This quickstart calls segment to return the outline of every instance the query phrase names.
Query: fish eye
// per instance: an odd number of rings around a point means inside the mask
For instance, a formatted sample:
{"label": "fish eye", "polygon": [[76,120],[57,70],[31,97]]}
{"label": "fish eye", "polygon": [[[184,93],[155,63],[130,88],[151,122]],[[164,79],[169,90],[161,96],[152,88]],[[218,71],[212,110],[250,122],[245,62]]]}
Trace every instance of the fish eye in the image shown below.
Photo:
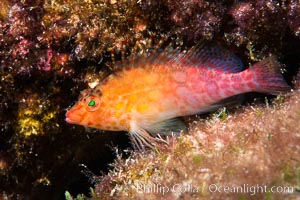
{"label": "fish eye", "polygon": [[98,109],[99,107],[99,101],[98,97],[94,96],[91,96],[87,98],[86,101],[86,109],[89,111],[94,111]]}
{"label": "fish eye", "polygon": [[88,104],[88,106],[92,107],[96,105],[96,101],[93,99],[91,99]]}

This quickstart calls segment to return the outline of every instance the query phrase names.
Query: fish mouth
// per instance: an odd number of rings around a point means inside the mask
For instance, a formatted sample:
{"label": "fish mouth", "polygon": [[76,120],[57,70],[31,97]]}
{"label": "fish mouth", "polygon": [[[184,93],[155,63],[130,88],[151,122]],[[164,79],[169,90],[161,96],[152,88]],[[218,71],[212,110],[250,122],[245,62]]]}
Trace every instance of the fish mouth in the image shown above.
{"label": "fish mouth", "polygon": [[72,124],[76,122],[72,121],[69,117],[66,117],[65,120],[66,122]]}
{"label": "fish mouth", "polygon": [[78,124],[82,121],[83,117],[83,116],[80,111],[80,109],[69,109],[71,110],[67,111],[65,117],[66,117],[65,120],[67,123],[74,124]]}

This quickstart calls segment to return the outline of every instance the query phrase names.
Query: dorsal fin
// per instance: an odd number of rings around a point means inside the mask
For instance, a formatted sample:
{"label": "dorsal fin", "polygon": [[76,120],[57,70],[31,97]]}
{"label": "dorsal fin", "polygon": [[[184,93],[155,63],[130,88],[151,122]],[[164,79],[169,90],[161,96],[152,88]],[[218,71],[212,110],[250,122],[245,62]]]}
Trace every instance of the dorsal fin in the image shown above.
{"label": "dorsal fin", "polygon": [[206,41],[201,41],[200,43],[194,46],[188,50],[183,50],[182,48],[178,47],[173,48],[172,43],[171,43],[164,48],[159,48],[155,49],[146,55],[131,55],[130,58],[126,59],[122,62],[116,62],[117,65],[122,66],[119,68],[128,67],[142,67],[146,63],[151,65],[162,64],[168,66],[168,64],[172,64],[176,63],[180,66],[188,66],[203,67],[214,70],[218,70],[227,73],[235,73],[239,72],[243,70],[243,64],[240,59],[231,52],[220,46]]}
{"label": "dorsal fin", "polygon": [[218,45],[204,41],[202,41],[187,52],[186,58],[184,62],[188,65],[199,66],[207,67],[207,68],[215,70],[219,70],[226,73],[236,73],[242,71],[244,67],[242,61],[236,56],[231,52]]}
{"label": "dorsal fin", "polygon": [[165,64],[169,63],[171,64],[175,63],[181,66],[188,66],[203,67],[214,70],[218,70],[227,73],[235,73],[240,72],[244,69],[242,61],[235,55],[230,51],[224,48],[219,45],[205,41],[201,41],[200,43],[194,46],[188,50],[183,50],[179,47],[175,48],[169,47],[164,49],[159,52],[154,53],[156,57],[149,58],[146,60],[152,60],[153,63],[158,64]]}

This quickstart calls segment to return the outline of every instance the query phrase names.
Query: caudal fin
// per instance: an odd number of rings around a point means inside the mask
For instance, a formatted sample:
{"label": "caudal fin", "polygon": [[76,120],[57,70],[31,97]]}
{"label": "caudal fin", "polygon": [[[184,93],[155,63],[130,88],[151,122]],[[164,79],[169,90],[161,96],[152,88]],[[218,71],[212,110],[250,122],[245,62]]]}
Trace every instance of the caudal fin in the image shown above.
{"label": "caudal fin", "polygon": [[291,88],[286,82],[283,78],[280,71],[280,66],[275,56],[272,56],[250,67],[249,69],[253,75],[254,80],[256,84],[256,86],[255,91],[260,92],[273,94],[277,94],[286,92],[290,91]]}

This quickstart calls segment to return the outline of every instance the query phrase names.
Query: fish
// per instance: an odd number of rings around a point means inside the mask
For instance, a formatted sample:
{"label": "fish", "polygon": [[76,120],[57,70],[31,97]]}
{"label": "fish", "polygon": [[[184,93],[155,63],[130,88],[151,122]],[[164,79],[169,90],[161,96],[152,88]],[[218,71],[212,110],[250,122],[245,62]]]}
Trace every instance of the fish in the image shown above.
{"label": "fish", "polygon": [[66,122],[107,131],[127,131],[131,137],[131,141],[138,150],[144,150],[148,147],[152,148],[165,140],[161,136],[167,132],[180,132],[183,126],[178,117],[187,116],[208,112],[221,106],[219,102],[225,99],[248,92],[256,92],[267,93],[275,95],[289,91],[291,87],[286,82],[280,73],[280,65],[275,56],[271,56],[245,69],[241,60],[234,53],[218,45],[202,44],[187,50],[174,49],[158,51],[146,57],[128,60],[116,73],[106,78],[95,87],[83,91],[75,105],[66,112]]}

